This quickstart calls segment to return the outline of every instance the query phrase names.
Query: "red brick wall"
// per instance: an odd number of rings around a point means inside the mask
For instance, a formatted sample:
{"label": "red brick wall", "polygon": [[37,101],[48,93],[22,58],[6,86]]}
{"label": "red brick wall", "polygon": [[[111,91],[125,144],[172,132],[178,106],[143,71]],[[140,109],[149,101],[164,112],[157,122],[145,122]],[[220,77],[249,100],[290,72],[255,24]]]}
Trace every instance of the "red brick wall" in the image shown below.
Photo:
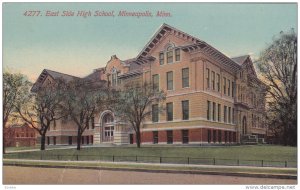
{"label": "red brick wall", "polygon": [[173,142],[182,142],[182,134],[181,130],[174,130],[173,133]]}
{"label": "red brick wall", "polygon": [[167,131],[158,131],[158,142],[167,142]]}
{"label": "red brick wall", "polygon": [[197,142],[201,141],[201,130],[200,128],[198,129],[189,129],[189,141],[192,142]]}
{"label": "red brick wall", "polygon": [[141,142],[153,142],[153,132],[152,131],[148,131],[146,132],[142,132],[141,135]]}
{"label": "red brick wall", "polygon": [[208,141],[207,136],[208,131],[207,133],[208,129],[206,129],[202,128],[202,140],[203,142],[207,142]]}

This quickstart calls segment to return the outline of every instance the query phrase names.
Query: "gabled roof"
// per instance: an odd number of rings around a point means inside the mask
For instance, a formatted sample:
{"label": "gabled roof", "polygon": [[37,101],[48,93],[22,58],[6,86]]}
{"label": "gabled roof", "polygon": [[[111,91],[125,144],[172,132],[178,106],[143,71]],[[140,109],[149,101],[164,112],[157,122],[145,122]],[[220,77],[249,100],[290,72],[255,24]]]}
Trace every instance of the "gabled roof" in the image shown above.
{"label": "gabled roof", "polygon": [[204,41],[201,40],[182,31],[175,28],[164,23],[155,33],[150,40],[138,55],[136,58],[136,62],[139,64],[142,64],[148,60],[151,60],[156,59],[150,56],[149,57],[149,53],[155,46],[163,37],[165,35],[169,32],[176,34],[178,36],[182,37],[190,42],[185,45],[178,47],[180,48],[184,51],[200,51],[204,53],[205,54],[207,54],[219,62],[225,65],[223,66],[232,69],[232,71],[236,71],[240,69],[240,65],[235,62],[231,59],[213,47]]}
{"label": "gabled roof", "polygon": [[159,41],[167,32],[172,30],[177,32],[177,33],[187,37],[189,39],[195,43],[197,43],[201,41],[202,40],[197,39],[197,38],[190,35],[186,33],[171,26],[164,23],[160,27],[154,34],[150,40],[144,47],[141,52],[140,52],[136,58],[137,59],[142,58],[147,56],[150,51]]}
{"label": "gabled roof", "polygon": [[79,79],[79,77],[74,76],[58,72],[47,69],[44,69],[40,75],[39,76],[37,80],[34,84],[32,88],[31,87],[31,91],[35,91],[42,85],[44,81],[47,77],[48,76],[52,77],[54,80],[58,79],[62,79],[66,81],[67,82],[68,82],[74,79]]}
{"label": "gabled roof", "polygon": [[246,61],[248,57],[251,57],[248,55],[242,55],[244,56],[235,57],[231,58],[232,60],[240,65],[241,65]]}

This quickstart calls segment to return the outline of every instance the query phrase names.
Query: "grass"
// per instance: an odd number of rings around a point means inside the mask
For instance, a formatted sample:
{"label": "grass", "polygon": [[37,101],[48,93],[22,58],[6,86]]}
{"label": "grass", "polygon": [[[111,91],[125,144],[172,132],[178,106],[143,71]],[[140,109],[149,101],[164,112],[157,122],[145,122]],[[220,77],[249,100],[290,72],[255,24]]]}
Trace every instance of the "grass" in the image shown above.
{"label": "grass", "polygon": [[29,150],[38,149],[41,147],[39,146],[32,146],[28,147],[6,147],[5,150],[8,151],[14,151],[25,150]]}
{"label": "grass", "polygon": [[147,146],[139,149],[135,147],[86,147],[79,151],[75,149],[61,149],[21,153],[5,154],[4,158],[40,159],[43,153],[43,159],[60,160],[77,160],[77,154],[79,160],[96,160],[113,161],[136,161],[136,156],[138,156],[138,162],[160,162],[160,156],[163,163],[182,163],[186,164],[188,160],[190,164],[206,164],[227,165],[240,165],[261,166],[263,160],[264,166],[273,166],[284,167],[286,160],[289,167],[297,167],[297,148],[295,147],[274,146],[268,145],[256,145],[254,146],[237,146],[215,147],[153,147]]}
{"label": "grass", "polygon": [[186,165],[180,166],[153,165],[146,165],[130,164],[114,163],[92,162],[55,162],[48,161],[46,162],[39,162],[19,161],[6,160],[2,163],[7,164],[20,164],[24,166],[28,165],[29,166],[35,165],[36,166],[63,166],[88,167],[92,168],[99,167],[105,169],[105,168],[120,169],[133,169],[156,170],[164,170],[183,171],[187,171],[218,172],[222,172],[223,174],[230,173],[244,173],[267,174],[272,174],[293,175],[297,175],[297,169],[295,168],[280,169],[274,168],[243,168],[237,167],[223,168],[225,167],[220,168],[216,167],[214,168],[202,166],[200,167],[191,167]]}

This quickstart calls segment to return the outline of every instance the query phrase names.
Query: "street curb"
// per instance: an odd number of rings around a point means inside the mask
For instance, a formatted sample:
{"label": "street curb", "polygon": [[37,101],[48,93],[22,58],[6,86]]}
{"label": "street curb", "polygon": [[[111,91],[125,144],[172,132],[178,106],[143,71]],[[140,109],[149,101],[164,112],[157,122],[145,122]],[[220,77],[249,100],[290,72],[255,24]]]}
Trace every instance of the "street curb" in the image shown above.
{"label": "street curb", "polygon": [[158,169],[148,169],[128,168],[115,168],[96,166],[86,167],[88,166],[50,166],[45,164],[37,165],[32,164],[8,163],[3,163],[3,166],[14,166],[27,167],[48,168],[58,168],[79,169],[87,169],[100,170],[121,171],[130,171],[139,172],[160,173],[164,173],[185,174],[195,174],[216,175],[231,176],[246,177],[265,178],[286,179],[297,179],[297,175],[281,174],[268,174],[254,173],[234,172],[226,172],[206,171],[182,170]]}

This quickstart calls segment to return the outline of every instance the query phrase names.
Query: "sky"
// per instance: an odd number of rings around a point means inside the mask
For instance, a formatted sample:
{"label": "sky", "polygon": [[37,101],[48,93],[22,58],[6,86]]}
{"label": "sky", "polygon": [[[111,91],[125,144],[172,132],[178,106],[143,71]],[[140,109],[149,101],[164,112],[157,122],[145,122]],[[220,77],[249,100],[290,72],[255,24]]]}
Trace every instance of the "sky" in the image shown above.
{"label": "sky", "polygon": [[[3,3],[2,21],[3,41],[3,68],[12,72],[20,72],[28,76],[30,80],[35,81],[43,69],[49,69],[81,77],[88,75],[96,68],[104,67],[113,54],[122,60],[136,57],[160,26],[165,23],[181,30],[208,43],[229,57],[250,54],[253,59],[257,58],[262,50],[272,42],[273,37],[277,35],[282,31],[288,31],[293,27],[297,32],[297,3],[288,4],[228,3]],[[153,17],[118,17],[119,11],[138,12],[150,11]],[[94,16],[96,11],[114,12],[115,17]],[[157,10],[170,13],[171,17],[156,17]],[[90,11],[92,15],[87,17],[77,16],[78,11]],[[30,11],[40,11],[39,16],[28,16]],[[74,16],[62,16],[64,11],[74,12]],[[58,16],[46,16],[47,11],[55,13],[59,11]]]}

